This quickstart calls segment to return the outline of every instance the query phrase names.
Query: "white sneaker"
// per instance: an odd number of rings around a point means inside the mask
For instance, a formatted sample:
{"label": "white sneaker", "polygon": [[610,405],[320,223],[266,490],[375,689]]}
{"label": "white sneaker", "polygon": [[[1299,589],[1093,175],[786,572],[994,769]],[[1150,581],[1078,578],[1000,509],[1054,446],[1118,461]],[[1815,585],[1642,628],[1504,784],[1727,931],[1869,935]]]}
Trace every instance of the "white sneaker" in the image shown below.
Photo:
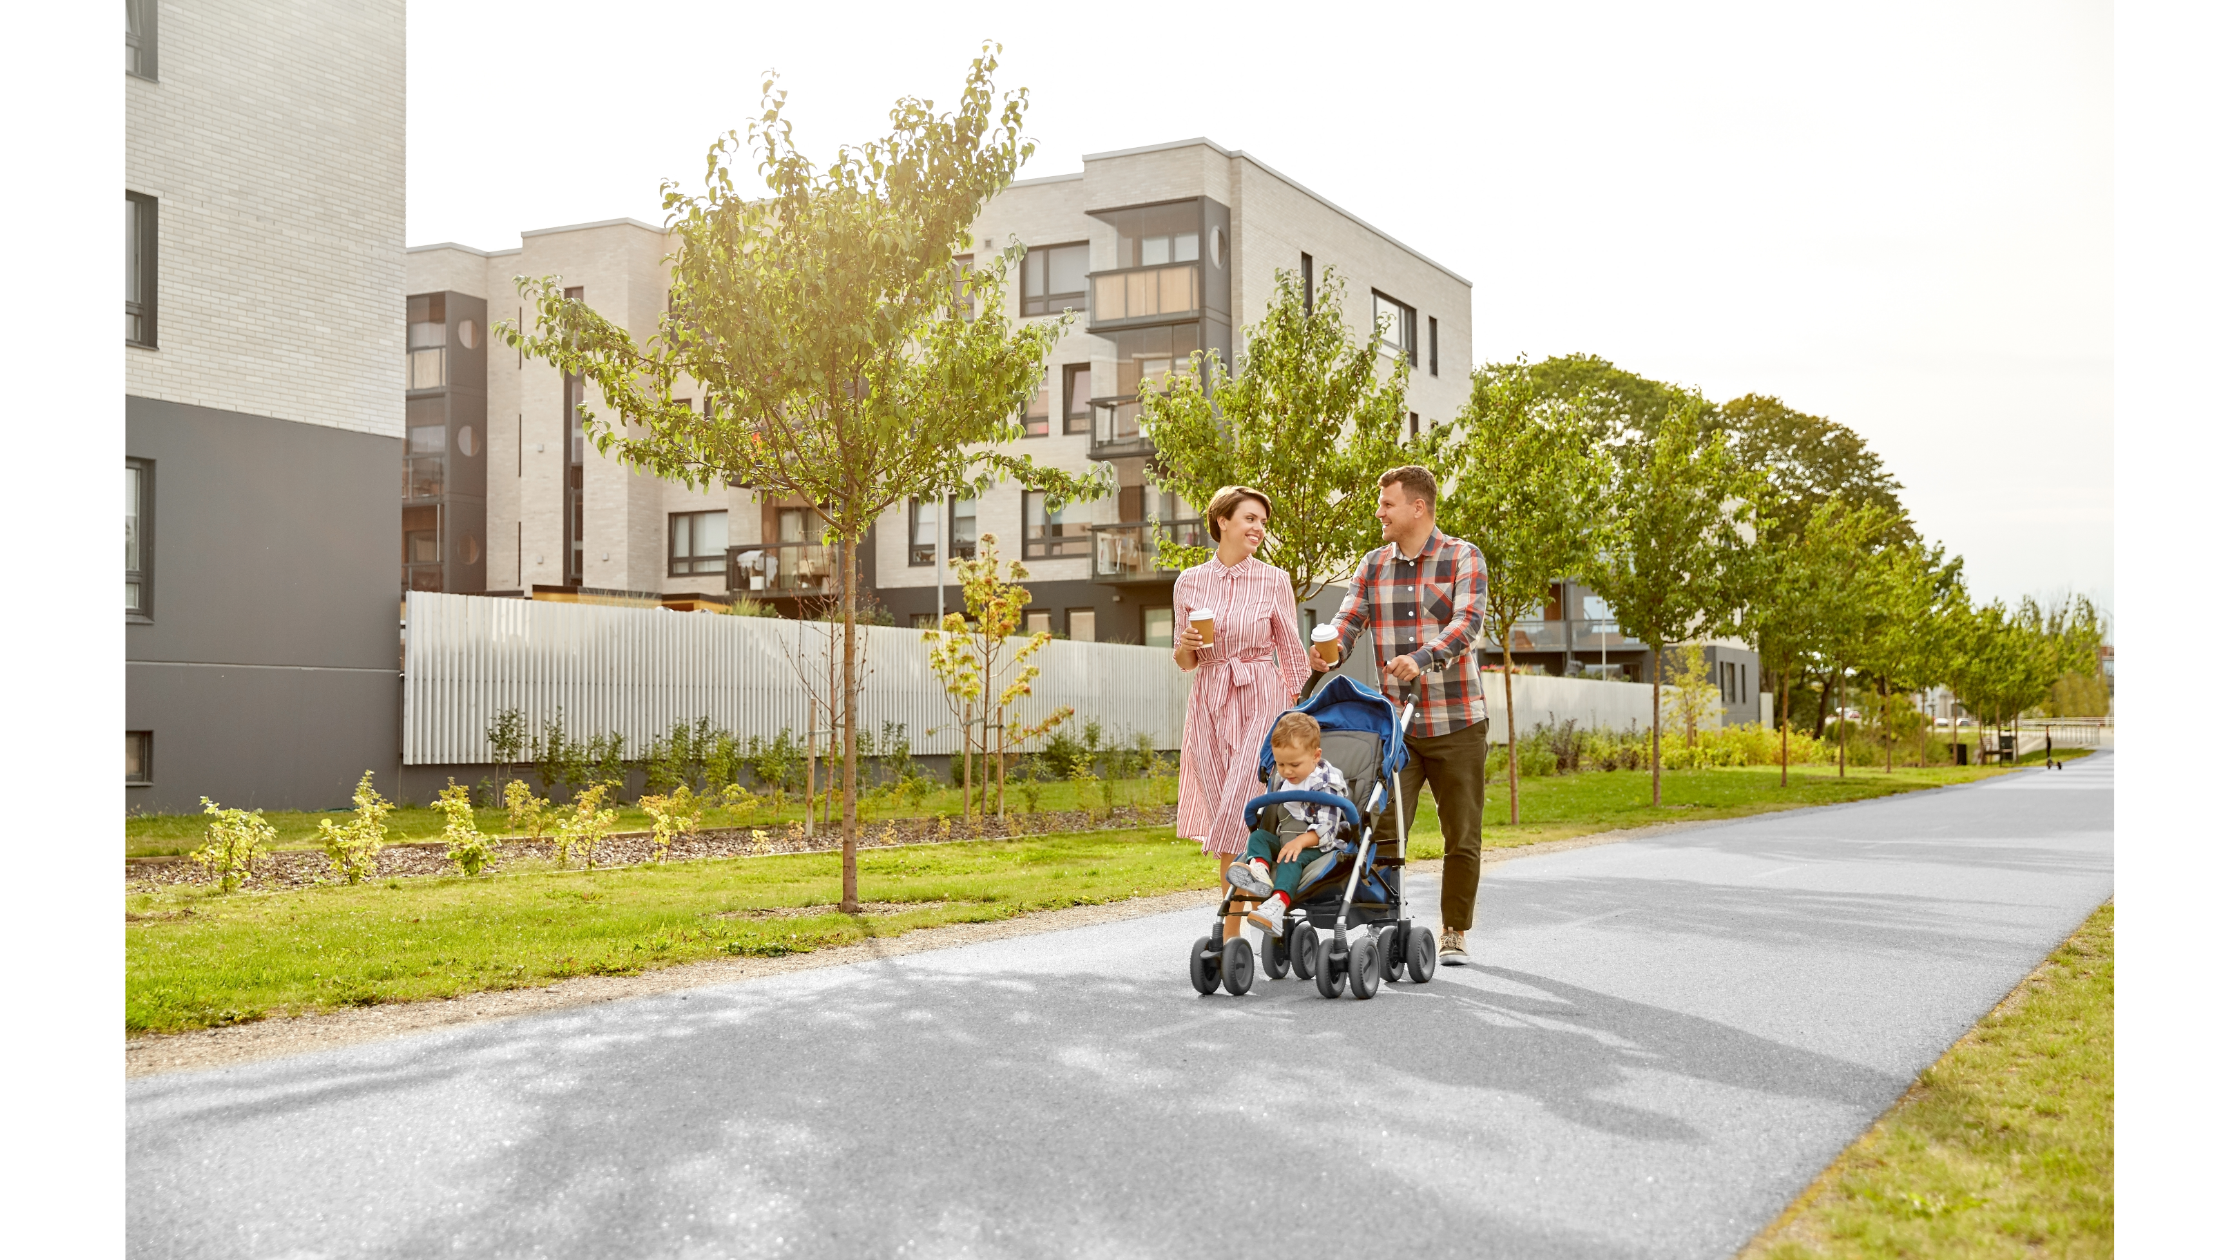
{"label": "white sneaker", "polygon": [[1283,939],[1289,906],[1289,900],[1281,893],[1274,893],[1247,915],[1247,923],[1259,928],[1277,940]]}
{"label": "white sneaker", "polygon": [[1274,893],[1270,872],[1264,864],[1256,860],[1249,861],[1241,860],[1228,867],[1225,877],[1230,885],[1251,897],[1264,900]]}

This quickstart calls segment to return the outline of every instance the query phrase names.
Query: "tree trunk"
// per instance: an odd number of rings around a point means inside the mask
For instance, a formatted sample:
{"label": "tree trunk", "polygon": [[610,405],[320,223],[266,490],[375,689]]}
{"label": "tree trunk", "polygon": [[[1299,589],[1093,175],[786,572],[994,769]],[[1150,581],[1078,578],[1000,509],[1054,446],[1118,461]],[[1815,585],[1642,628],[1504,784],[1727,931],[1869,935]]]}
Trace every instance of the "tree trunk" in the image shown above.
{"label": "tree trunk", "polygon": [[1886,676],[1879,681],[1884,707],[1883,721],[1886,758],[1886,774],[1894,774],[1894,730],[1892,724],[1892,697],[1888,679]]}
{"label": "tree trunk", "polygon": [[805,777],[803,830],[805,835],[814,835],[816,831],[817,774],[817,726],[820,709],[819,703],[812,696],[809,726],[805,741]]}
{"label": "tree trunk", "polygon": [[1508,627],[1503,627],[1504,697],[1508,736],[1507,770],[1511,827],[1520,824],[1518,760],[1515,745],[1515,727],[1513,693],[1513,661]]}
{"label": "tree trunk", "polygon": [[1790,695],[1789,670],[1785,665],[1780,674],[1781,714],[1781,787],[1787,788],[1789,775]]}
{"label": "tree trunk", "polygon": [[1661,705],[1662,645],[1654,645],[1652,649],[1651,665],[1652,671],[1652,732],[1651,755],[1652,785],[1652,807],[1661,807]]}
{"label": "tree trunk", "polygon": [[1839,779],[1846,776],[1846,751],[1847,716],[1845,708],[1843,687],[1845,666],[1839,662],[1834,677],[1838,723],[1837,735],[1838,749],[1838,767]]}
{"label": "tree trunk", "polygon": [[858,717],[856,690],[853,685],[856,675],[857,550],[852,539],[843,538],[840,545],[844,606],[843,615],[842,711],[841,796],[841,876],[840,913],[854,914],[859,910],[856,853],[858,837],[855,730]]}
{"label": "tree trunk", "polygon": [[1836,688],[1836,679],[1831,675],[1824,675],[1815,689],[1817,693],[1817,708],[1814,735],[1815,739],[1823,738],[1825,731],[1830,699]]}

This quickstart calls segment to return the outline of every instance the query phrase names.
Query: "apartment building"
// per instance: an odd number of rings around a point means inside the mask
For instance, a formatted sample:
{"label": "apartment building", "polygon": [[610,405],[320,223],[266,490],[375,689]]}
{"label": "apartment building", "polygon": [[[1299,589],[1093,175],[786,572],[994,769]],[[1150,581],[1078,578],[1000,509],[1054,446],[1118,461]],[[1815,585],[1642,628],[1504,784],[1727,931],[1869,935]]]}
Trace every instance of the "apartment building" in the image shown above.
{"label": "apartment building", "polygon": [[230,805],[324,808],[344,804],[364,769],[389,775],[400,761],[395,552],[397,458],[405,411],[393,349],[404,336],[405,5],[399,0],[347,5],[268,5],[239,0],[128,0],[126,30],[125,260],[127,809],[192,812],[204,794]]}
{"label": "apartment building", "polygon": [[[1004,298],[1015,321],[1076,317],[1055,345],[1016,449],[1044,463],[1078,471],[1105,462],[1118,474],[1115,494],[1054,512],[1017,486],[999,484],[982,496],[905,504],[880,521],[859,554],[875,595],[902,624],[925,623],[957,599],[943,559],[974,552],[983,534],[1029,567],[1030,624],[1079,639],[1162,644],[1172,635],[1171,574],[1155,566],[1158,539],[1203,540],[1196,508],[1157,491],[1144,475],[1151,451],[1138,425],[1137,385],[1185,369],[1196,349],[1233,357],[1245,327],[1263,316],[1279,271],[1333,268],[1346,279],[1345,317],[1364,341],[1388,314],[1386,353],[1413,363],[1409,402],[1419,427],[1453,416],[1467,398],[1471,350],[1470,282],[1246,154],[1195,139],[1085,157],[1081,172],[1016,182],[990,202],[972,228],[975,260],[1020,244],[1027,250]],[[514,277],[550,275],[639,338],[656,328],[668,291],[662,231],[627,219],[524,233],[519,249],[488,252],[450,242],[406,252],[412,361],[403,578],[406,587],[580,598],[719,599],[747,593],[789,610],[831,593],[838,569],[809,508],[726,487],[702,492],[631,471],[586,449],[569,416],[579,388],[549,366],[472,346],[491,320],[522,315]],[[472,415],[484,416],[482,437],[461,440]],[[470,551],[482,557],[479,573],[459,559]]]}
{"label": "apartment building", "polygon": [[[1646,683],[1652,681],[1651,648],[1622,630],[1608,602],[1582,581],[1567,580],[1551,584],[1541,616],[1521,621],[1512,629],[1509,659],[1521,667],[1553,675]],[[1731,725],[1761,720],[1761,692],[1767,689],[1757,653],[1742,639],[1721,636],[1702,639],[1682,646],[1703,652],[1707,684],[1718,690],[1720,722]],[[1503,657],[1498,637],[1489,626],[1481,646],[1481,662],[1498,667]],[[1667,681],[1676,676],[1678,647],[1667,646],[1664,655]]]}

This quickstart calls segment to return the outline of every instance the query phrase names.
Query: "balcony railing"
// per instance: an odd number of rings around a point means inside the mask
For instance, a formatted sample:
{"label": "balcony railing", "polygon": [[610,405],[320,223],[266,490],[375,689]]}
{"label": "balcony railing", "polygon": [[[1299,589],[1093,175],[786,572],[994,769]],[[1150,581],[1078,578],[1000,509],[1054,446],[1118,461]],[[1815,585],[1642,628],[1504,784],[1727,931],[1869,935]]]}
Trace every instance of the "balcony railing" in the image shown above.
{"label": "balcony railing", "polygon": [[1090,459],[1107,460],[1151,455],[1154,451],[1150,440],[1140,427],[1142,404],[1137,399],[1115,397],[1089,400],[1093,417]]}
{"label": "balcony railing", "polygon": [[1056,527],[1060,532],[1037,535],[1031,534],[1023,542],[1023,559],[1045,559],[1079,557],[1090,555],[1092,540],[1088,527],[1068,523]]}
{"label": "balcony railing", "polygon": [[1199,309],[1201,302],[1199,265],[1187,262],[1095,274],[1091,278],[1093,296],[1091,325],[1103,325],[1121,321],[1191,313]]}
{"label": "balcony railing", "polygon": [[[1596,619],[1552,620],[1537,619],[1518,622],[1512,632],[1510,647],[1511,652],[1571,652],[1574,656],[1606,651],[1642,651],[1647,647],[1642,642],[1624,634],[1614,620]],[[1501,645],[1489,636],[1487,648],[1498,653]]]}
{"label": "balcony railing", "polygon": [[800,596],[832,595],[838,591],[838,549],[817,541],[752,545],[731,548],[730,589],[765,595]]}
{"label": "balcony railing", "polygon": [[1175,571],[1158,567],[1159,542],[1164,538],[1185,546],[1212,546],[1200,519],[1167,522],[1135,522],[1091,526],[1092,550],[1092,580],[1107,582],[1172,581]]}

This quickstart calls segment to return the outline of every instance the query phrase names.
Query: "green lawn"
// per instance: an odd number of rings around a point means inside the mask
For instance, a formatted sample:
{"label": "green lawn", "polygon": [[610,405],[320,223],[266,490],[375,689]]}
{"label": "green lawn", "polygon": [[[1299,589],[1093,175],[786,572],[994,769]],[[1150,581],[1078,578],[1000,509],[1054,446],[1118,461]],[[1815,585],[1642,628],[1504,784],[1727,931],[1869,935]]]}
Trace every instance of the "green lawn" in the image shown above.
{"label": "green lawn", "polygon": [[947,923],[1001,920],[1024,912],[1214,886],[1216,871],[1195,845],[1154,829],[865,851],[859,858],[860,895],[868,901],[911,904],[898,914],[723,917],[751,911],[834,905],[838,898],[838,856],[828,853],[472,879],[419,879],[266,894],[215,895],[199,887],[127,895],[126,1031],[169,1032],[334,1006],[410,1000],[540,984],[573,975],[625,973],[728,954],[781,955]]}
{"label": "green lawn", "polygon": [[[1082,785],[1070,781],[1041,783],[1034,805],[1042,810],[1071,810],[1088,806],[1173,805],[1175,800],[1174,781],[1169,780],[1117,779]],[[128,815],[125,822],[126,857],[184,855],[202,844],[207,817],[198,814]],[[961,816],[964,802],[961,789],[946,788],[928,793],[914,808],[901,796],[881,791],[866,794],[860,809],[867,821],[906,817]],[[264,816],[278,831],[277,848],[317,848],[319,819],[347,820],[349,812],[267,811]],[[393,839],[399,843],[440,839],[444,824],[443,816],[431,807],[399,807],[387,818]],[[768,805],[723,816],[708,815],[707,826],[777,827],[802,819],[803,804],[796,798],[781,808]],[[504,810],[478,809],[477,824],[486,834],[504,834],[510,830]],[[645,830],[651,825],[643,811],[628,806],[620,811],[616,830]],[[1014,782],[1006,792],[1007,807],[1013,811],[1031,808],[1025,792]],[[831,811],[836,824],[838,811],[836,802]]]}
{"label": "green lawn", "polygon": [[[1513,847],[1604,831],[1669,822],[1736,818],[1804,806],[1840,803],[1971,781],[2006,771],[2002,768],[1970,767],[1898,768],[1888,775],[1879,767],[1853,767],[1840,779],[1832,767],[1791,767],[1785,789],[1778,766],[1666,771],[1663,776],[1663,806],[1652,806],[1648,771],[1600,771],[1520,779],[1520,826],[1509,826],[1505,763],[1498,748],[1488,770],[1483,843],[1489,847]],[[1436,805],[1426,787],[1411,827],[1410,858],[1419,859],[1443,856]]]}
{"label": "green lawn", "polygon": [[1821,1257],[2102,1257],[2114,1254],[2114,950],[2112,903],[2103,907],[2002,1007],[1955,1045],[1871,1131],[1838,1159],[1773,1228],[1744,1254],[1752,1260],[1803,1260]]}

